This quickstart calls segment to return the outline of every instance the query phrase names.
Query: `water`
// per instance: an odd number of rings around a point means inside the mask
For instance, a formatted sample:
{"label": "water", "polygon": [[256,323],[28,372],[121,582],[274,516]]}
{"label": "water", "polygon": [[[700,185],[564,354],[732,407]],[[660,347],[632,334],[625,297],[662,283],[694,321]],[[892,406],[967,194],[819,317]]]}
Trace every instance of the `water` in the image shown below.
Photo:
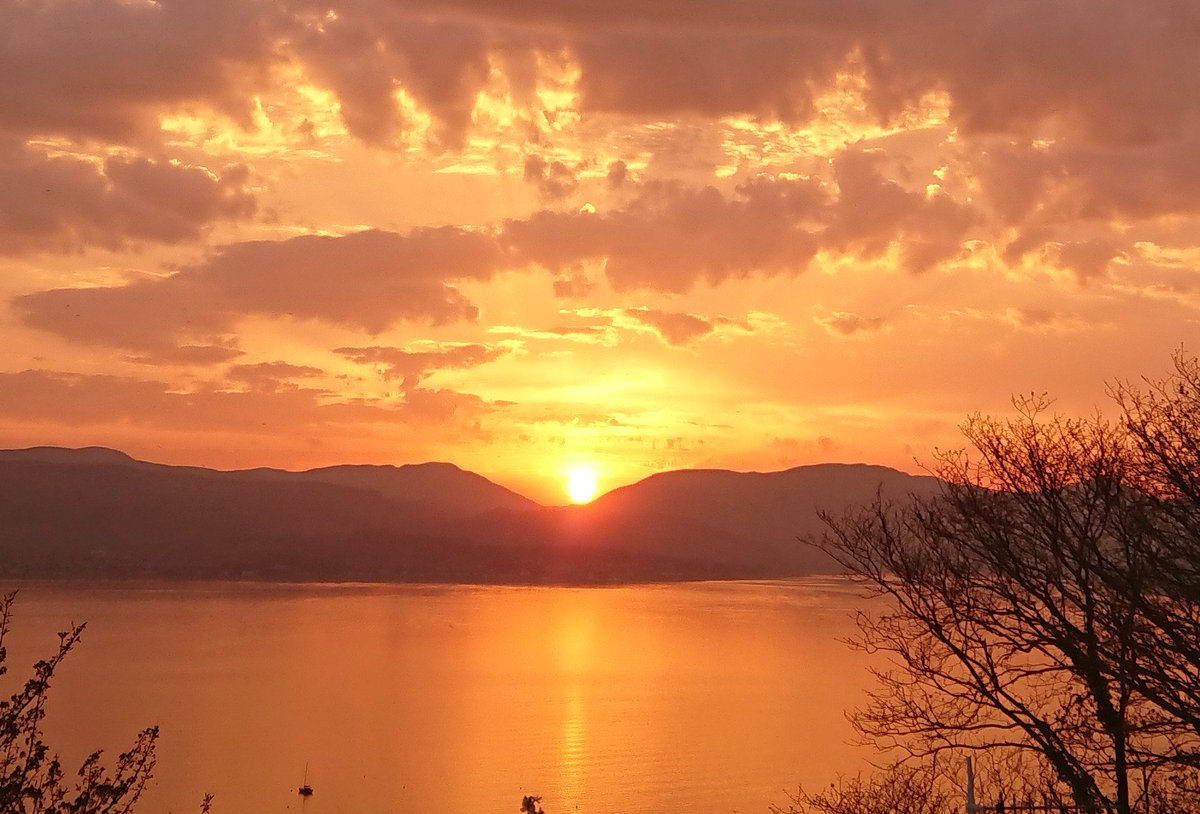
{"label": "water", "polygon": [[[28,664],[53,650],[56,632],[73,620],[89,622],[83,643],[64,664],[52,690],[46,737],[71,769],[97,746],[115,756],[144,725],[160,724],[159,768],[137,812],[195,812],[205,791],[215,793],[215,814],[443,812],[517,812],[522,794],[541,794],[546,814],[618,812],[764,812],[801,784],[817,786],[862,767],[866,753],[847,744],[852,734],[842,712],[862,701],[868,681],[864,659],[837,640],[853,630],[854,592],[834,581],[716,583],[602,588],[341,585],[25,586],[17,602],[4,690],[26,677]],[[295,794],[306,768],[316,794],[305,800]]]}

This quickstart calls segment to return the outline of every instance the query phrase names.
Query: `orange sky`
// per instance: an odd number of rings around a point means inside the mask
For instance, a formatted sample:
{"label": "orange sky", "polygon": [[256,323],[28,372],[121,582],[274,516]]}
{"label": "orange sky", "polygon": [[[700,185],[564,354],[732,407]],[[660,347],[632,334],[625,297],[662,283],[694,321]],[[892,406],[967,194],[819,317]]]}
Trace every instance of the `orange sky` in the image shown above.
{"label": "orange sky", "polygon": [[453,461],[546,502],[563,502],[566,472],[592,465],[602,490],[669,468],[710,466],[767,470],[823,461],[866,461],[915,470],[935,446],[953,446],[968,411],[1007,412],[1011,393],[1050,390],[1069,413],[1102,404],[1106,381],[1162,373],[1180,344],[1195,352],[1200,327],[1200,10],[1188,3],[946,0],[569,2],[483,0],[21,0],[0,5],[0,294],[0,446],[107,444],[151,460],[225,467]]}

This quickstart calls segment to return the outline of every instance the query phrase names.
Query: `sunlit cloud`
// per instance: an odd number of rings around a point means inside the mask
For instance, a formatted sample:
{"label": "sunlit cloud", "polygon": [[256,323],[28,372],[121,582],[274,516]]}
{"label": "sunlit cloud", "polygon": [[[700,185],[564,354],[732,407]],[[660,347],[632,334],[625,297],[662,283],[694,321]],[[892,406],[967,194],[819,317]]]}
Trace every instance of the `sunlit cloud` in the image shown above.
{"label": "sunlit cloud", "polygon": [[510,348],[500,346],[490,347],[478,344],[422,343],[414,347],[402,348],[376,346],[355,348],[351,347],[336,348],[335,352],[358,364],[369,365],[376,368],[384,380],[400,380],[405,388],[414,387],[431,374],[439,370],[472,368],[492,361],[509,352]]}
{"label": "sunlit cloud", "polygon": [[0,150],[0,339],[11,349],[0,390],[0,441],[134,443],[138,426],[160,443],[229,462],[260,448],[273,465],[331,463],[345,453],[387,462],[439,457],[560,490],[564,461],[589,462],[611,484],[670,466],[768,467],[842,458],[911,466],[915,450],[952,441],[962,411],[1007,409],[1009,393],[1060,386],[1069,404],[1090,405],[1111,376],[1152,375],[1176,345],[1200,341],[1200,66],[1195,15],[1184,3],[946,3],[686,2],[590,4],[409,0],[314,4],[306,0],[174,0],[157,3],[95,2],[0,4]]}

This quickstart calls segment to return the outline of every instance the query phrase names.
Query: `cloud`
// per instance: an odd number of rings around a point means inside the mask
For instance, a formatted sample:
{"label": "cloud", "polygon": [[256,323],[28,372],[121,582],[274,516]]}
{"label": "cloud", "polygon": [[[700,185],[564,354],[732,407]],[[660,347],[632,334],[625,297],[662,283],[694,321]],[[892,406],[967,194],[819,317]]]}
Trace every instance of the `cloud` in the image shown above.
{"label": "cloud", "polygon": [[682,115],[716,117],[742,115],[802,125],[815,116],[813,90],[831,87],[839,73],[858,68],[866,75],[866,103],[881,121],[891,120],[932,92],[949,97],[953,125],[963,133],[1030,133],[1049,120],[1095,143],[1140,144],[1177,131],[1200,111],[1200,61],[1193,43],[1200,23],[1194,7],[1168,0],[1139,3],[1016,2],[902,2],[875,0],[834,6],[814,0],[780,3],[771,0],[684,2],[606,4],[602,14],[594,7],[576,4],[481,3],[476,0],[432,0],[409,5],[423,13],[470,24],[511,48],[565,49],[578,62],[581,112],[607,111],[655,120]]}
{"label": "cloud", "polygon": [[1128,233],[1131,225],[1200,215],[1200,167],[1192,158],[1200,152],[1200,130],[1144,146],[1091,146],[1064,141],[1035,146],[992,143],[973,164],[983,197],[999,217],[1000,224],[1011,229],[1015,235],[1005,248],[1005,257],[1011,264],[1032,253],[1054,251],[1062,265],[1085,277],[1097,276],[1105,272],[1111,259],[1132,249],[1137,237]]}
{"label": "cloud", "polygon": [[606,213],[542,211],[523,221],[506,221],[502,235],[518,257],[559,272],[585,259],[603,258],[609,282],[618,290],[647,289],[680,292],[690,289],[700,278],[715,283],[755,271],[770,273],[802,270],[818,248],[808,222],[824,205],[825,193],[818,182],[756,180],[740,187],[734,197],[728,198],[712,186],[697,189],[671,183],[648,183],[627,207]]}
{"label": "cloud", "polygon": [[1014,307],[1006,309],[1003,317],[1004,321],[1019,328],[1032,331],[1064,333],[1081,331],[1096,327],[1094,323],[1074,315],[1040,307]]}
{"label": "cloud", "polygon": [[1058,245],[1058,261],[1060,265],[1075,272],[1081,278],[1097,277],[1106,273],[1112,260],[1120,254],[1113,241],[1107,240],[1068,241]]}
{"label": "cloud", "polygon": [[594,279],[584,270],[581,264],[573,267],[569,267],[555,273],[553,281],[553,289],[556,297],[571,299],[583,299],[594,290],[596,284]]}
{"label": "cloud", "polygon": [[586,413],[570,412],[562,413],[556,412],[551,408],[547,408],[543,413],[522,418],[523,422],[533,424],[554,424],[575,427],[617,427],[622,426],[623,422],[611,415],[604,413]]}
{"label": "cloud", "polygon": [[623,313],[634,320],[655,330],[665,343],[676,346],[684,346],[713,332],[715,326],[711,321],[689,313],[671,312],[648,308],[626,308]]}
{"label": "cloud", "polygon": [[607,170],[606,176],[607,184],[610,189],[619,189],[623,187],[630,178],[630,173],[626,162],[618,160],[610,163]]}
{"label": "cloud", "polygon": [[245,219],[254,214],[257,202],[248,187],[248,172],[244,166],[225,167],[218,175],[201,167],[180,165],[164,160],[113,156],[99,163],[69,156],[54,156],[10,142],[0,141],[0,254],[23,254],[37,251],[74,252],[90,246],[119,250],[131,242],[175,243],[199,237],[207,226],[219,221]]}
{"label": "cloud", "polygon": [[681,348],[707,336],[729,333],[752,333],[756,331],[755,323],[760,314],[751,314],[744,318],[733,318],[722,315],[711,317],[646,307],[606,308],[577,308],[561,312],[590,321],[590,325],[557,327],[546,329],[518,328],[510,326],[499,326],[489,330],[494,333],[506,334],[533,339],[565,339],[577,343],[616,346],[623,335],[652,334],[666,344]]}
{"label": "cloud", "polygon": [[611,347],[616,345],[618,341],[617,334],[609,319],[605,318],[602,324],[571,326],[554,326],[547,328],[531,328],[509,325],[500,325],[489,327],[488,332],[496,335],[517,337],[522,340],[531,339],[535,340],[566,341],[583,344],[600,345]]}
{"label": "cloud", "polygon": [[846,150],[834,163],[835,179],[839,190],[837,198],[828,215],[828,226],[822,236],[822,247],[853,252],[864,258],[880,257],[893,244],[899,245],[901,266],[912,272],[922,272],[961,253],[962,243],[979,217],[972,207],[958,203],[946,194],[909,191],[882,173],[885,157],[880,151]]}
{"label": "cloud", "polygon": [[814,114],[811,87],[821,83],[844,58],[846,42],[821,36],[819,32],[775,34],[734,30],[728,32],[685,30],[672,33],[662,29],[641,32],[611,31],[579,36],[574,44],[581,66],[580,91],[584,108],[654,117],[694,114],[712,118],[748,112],[789,122],[805,121]]}
{"label": "cloud", "polygon": [[194,431],[215,430],[256,431],[266,423],[275,428],[379,420],[395,413],[383,406],[353,405],[323,406],[324,392],[301,389],[278,391],[231,391],[209,384],[184,391],[160,381],[109,375],[74,374],[48,370],[28,370],[15,373],[0,373],[0,416],[11,419],[33,419],[77,426],[127,422],[155,428],[189,428]]}
{"label": "cloud", "polygon": [[758,176],[739,185],[731,196],[713,187],[692,188],[673,183],[647,183],[626,207],[607,212],[540,212],[524,220],[507,220],[502,234],[515,256],[550,269],[562,279],[581,261],[603,259],[606,277],[617,291],[641,289],[684,293],[701,280],[714,284],[755,273],[770,275],[802,272],[819,250],[828,249],[874,259],[898,244],[901,266],[919,273],[961,254],[963,242],[978,219],[974,209],[940,193],[911,192],[884,175],[881,154],[849,149],[834,161],[836,192],[816,178]]}
{"label": "cloud", "polygon": [[493,347],[477,344],[438,344],[427,350],[411,350],[381,346],[336,348],[335,352],[358,364],[379,366],[384,380],[400,380],[405,390],[413,388],[434,372],[441,370],[473,368],[499,358],[510,351],[505,347]]}
{"label": "cloud", "polygon": [[1033,133],[1047,120],[1091,143],[1137,145],[1174,133],[1200,110],[1200,64],[1193,44],[1199,21],[1195,9],[1165,0],[1130,5],[1118,2],[1083,4],[1061,0],[1057,2],[979,3],[966,6],[951,3],[899,4],[879,21],[896,25],[866,38],[863,48],[873,108],[886,115],[912,103],[923,92],[940,89],[949,93],[953,124],[964,133]]}
{"label": "cloud", "polygon": [[582,103],[587,108],[656,117],[697,113],[710,118],[744,114],[802,125],[815,115],[812,90],[832,86],[835,75],[858,63],[867,79],[866,102],[882,122],[892,119],[930,93],[943,91],[949,98],[953,125],[963,133],[1030,133],[1048,119],[1096,143],[1135,144],[1173,133],[1200,110],[1200,62],[1194,46],[1199,14],[1189,5],[1162,0],[1136,4],[1109,2],[1082,4],[1066,0],[1046,2],[901,2],[878,0],[835,6],[810,0],[784,4],[762,0],[758,2],[664,3],[653,13],[634,11],[602,21],[559,11],[580,62]]}
{"label": "cloud", "polygon": [[575,170],[559,160],[548,161],[541,156],[531,155],[524,160],[524,179],[536,185],[541,196],[546,199],[557,200],[567,197],[578,188],[579,183]]}
{"label": "cloud", "polygon": [[815,317],[814,321],[831,334],[846,336],[875,333],[885,329],[889,323],[885,318],[881,317],[868,318],[854,313],[835,311],[826,317]]}
{"label": "cloud", "polygon": [[141,279],[120,286],[55,289],[17,297],[12,304],[25,324],[77,341],[135,349],[160,351],[232,333],[241,318],[251,315],[280,318],[310,319],[357,328],[374,335],[401,321],[419,321],[441,324],[477,318],[477,309],[450,282],[491,277],[500,262],[501,252],[490,235],[452,227],[416,229],[404,234],[372,230],[337,237],[310,235],[279,241],[257,241],[225,245],[200,262],[160,279]]}
{"label": "cloud", "polygon": [[311,378],[323,375],[324,371],[315,367],[304,365],[296,365],[281,361],[234,365],[225,373],[229,379],[247,385],[250,389],[274,392],[283,389],[299,389],[293,380]]}
{"label": "cloud", "polygon": [[[953,259],[984,206],[1000,220],[978,237],[998,243],[1010,265],[1036,253],[1085,277],[1105,274],[1112,259],[1129,251],[1127,226],[1198,211],[1200,171],[1192,158],[1200,148],[1200,11],[1176,2],[906,2],[875,0],[835,7],[809,0],[793,2],[710,0],[605,7],[464,0],[358,0],[327,5],[310,0],[175,0],[159,3],[88,0],[68,3],[11,3],[1,6],[0,88],[0,253],[62,252],[197,239],[211,224],[250,217],[256,205],[244,168],[190,166],[169,160],[181,150],[163,133],[163,116],[224,117],[253,130],[260,102],[286,83],[328,90],[349,133],[370,145],[472,150],[474,131],[498,126],[487,104],[505,106],[503,138],[548,156],[565,155],[542,137],[586,116],[626,129],[620,136],[624,156],[651,155],[637,177],[668,171],[659,126],[673,117],[674,137],[692,127],[711,143],[704,164],[738,162],[735,149],[716,134],[713,120],[739,116],[746,127],[822,123],[829,114],[820,99],[852,78],[858,96],[848,104],[883,128],[925,126],[910,117],[936,96],[965,173],[980,179],[957,197],[894,185],[870,152],[847,150],[836,158],[834,185],[814,184],[806,223],[771,214],[758,179],[731,193],[649,184],[638,187],[629,166],[608,156],[528,157],[522,170],[546,201],[562,201],[590,181],[579,172],[588,160],[608,161],[605,186],[632,199],[627,207],[599,214],[544,213],[510,230],[529,258],[554,270],[559,297],[589,296],[593,279],[570,266],[576,256],[605,258],[608,279],[619,289],[686,291],[700,279],[717,282],[751,273],[795,273],[823,248],[871,259],[894,250],[905,268],[919,272]],[[31,139],[113,155],[101,164],[31,146]],[[442,291],[445,311],[471,308]],[[551,244],[578,241],[574,254]]]}
{"label": "cloud", "polygon": [[127,356],[127,360],[138,364],[151,365],[189,365],[206,366],[231,361],[245,354],[231,342],[227,344],[165,346],[154,349],[152,353]]}
{"label": "cloud", "polygon": [[402,136],[406,124],[395,91],[403,87],[437,122],[435,136],[442,146],[462,148],[477,97],[491,74],[490,52],[499,46],[497,33],[479,20],[466,20],[455,14],[424,14],[402,4],[367,2],[339,6],[332,17],[324,4],[300,2],[295,5],[306,9],[308,25],[292,42],[295,53],[317,80],[337,93],[348,131],[369,143],[388,144]]}
{"label": "cloud", "polygon": [[493,409],[494,405],[489,404],[477,395],[459,392],[448,389],[429,389],[416,387],[405,391],[403,414],[412,420],[436,424],[444,424],[456,419],[461,420],[474,418]]}
{"label": "cloud", "polygon": [[0,29],[10,33],[0,50],[0,129],[26,136],[51,134],[126,142],[155,132],[161,112],[205,105],[246,124],[254,114],[254,97],[290,65],[333,93],[349,132],[371,144],[395,144],[409,125],[399,90],[433,118],[438,145],[456,148],[465,144],[476,100],[499,69],[517,103],[537,110],[538,55],[565,55],[578,71],[578,113],[609,112],[657,121],[674,116],[748,116],[801,126],[819,114],[813,96],[850,70],[866,76],[865,102],[880,121],[892,120],[933,92],[949,98],[953,126],[966,136],[985,133],[1032,134],[1047,121],[1093,143],[1132,145],[1151,142],[1193,125],[1200,108],[1200,59],[1194,46],[1200,11],[1174,0],[995,2],[865,0],[836,6],[816,0],[718,0],[606,5],[425,0],[319,3],[312,0],[182,0],[154,3],[89,0],[69,3],[8,3],[0,7]]}
{"label": "cloud", "polygon": [[161,112],[190,104],[203,104],[248,124],[254,108],[254,91],[265,83],[267,70],[274,61],[279,29],[287,18],[273,3],[250,0],[177,1],[156,3],[85,0],[81,2],[17,2],[0,4],[0,30],[7,32],[0,45],[0,130],[25,137],[49,135],[130,143],[156,136]]}
{"label": "cloud", "polygon": [[224,431],[257,433],[268,427],[272,433],[318,429],[322,427],[404,422],[422,426],[475,420],[493,408],[477,396],[446,390],[413,389],[401,399],[334,399],[328,391],[297,386],[263,387],[235,390],[207,382],[185,390],[165,382],[110,375],[66,373],[52,370],[27,370],[14,373],[0,373],[0,419],[31,420],[74,426],[133,423],[149,428],[195,432]]}

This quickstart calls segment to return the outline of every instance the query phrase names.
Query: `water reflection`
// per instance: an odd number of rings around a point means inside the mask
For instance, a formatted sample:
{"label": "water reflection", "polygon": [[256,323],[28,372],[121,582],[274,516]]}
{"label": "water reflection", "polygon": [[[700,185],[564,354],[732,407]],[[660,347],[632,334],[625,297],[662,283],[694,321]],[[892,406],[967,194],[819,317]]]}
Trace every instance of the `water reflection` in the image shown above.
{"label": "water reflection", "polygon": [[851,629],[852,593],[820,583],[735,583],[595,589],[384,586],[193,586],[148,590],[31,586],[22,593],[10,656],[17,666],[44,654],[57,629],[73,618],[90,622],[84,644],[61,670],[47,723],[48,737],[75,764],[95,746],[118,750],[141,725],[159,722],[163,732],[156,782],[141,804],[146,811],[195,811],[202,792],[216,792],[218,814],[255,814],[299,810],[298,769],[310,761],[315,793],[305,812],[512,811],[523,795],[542,795],[547,813],[764,810],[798,784],[817,785],[860,766],[841,711],[858,702],[867,679],[861,659],[836,641]]}
{"label": "water reflection", "polygon": [[570,685],[564,700],[564,722],[560,762],[561,766],[561,797],[576,810],[581,809],[581,800],[583,793],[583,778],[585,767],[585,744],[586,726],[583,694],[579,685]]}
{"label": "water reflection", "polygon": [[560,671],[568,675],[579,675],[589,672],[593,666],[594,612],[587,601],[586,594],[582,591],[564,596],[561,607],[555,609],[556,625],[558,629],[554,644],[557,658],[557,666]]}

